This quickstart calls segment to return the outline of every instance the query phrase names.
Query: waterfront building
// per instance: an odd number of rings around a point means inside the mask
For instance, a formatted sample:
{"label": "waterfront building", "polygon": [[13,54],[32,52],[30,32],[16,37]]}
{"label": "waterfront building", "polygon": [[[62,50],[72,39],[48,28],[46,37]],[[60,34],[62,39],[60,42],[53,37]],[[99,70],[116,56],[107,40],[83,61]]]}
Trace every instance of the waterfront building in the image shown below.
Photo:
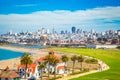
{"label": "waterfront building", "polygon": [[91,44],[87,44],[86,47],[89,48],[93,48],[97,49],[101,48],[105,49],[103,48],[115,48],[119,46],[117,45],[103,45]]}

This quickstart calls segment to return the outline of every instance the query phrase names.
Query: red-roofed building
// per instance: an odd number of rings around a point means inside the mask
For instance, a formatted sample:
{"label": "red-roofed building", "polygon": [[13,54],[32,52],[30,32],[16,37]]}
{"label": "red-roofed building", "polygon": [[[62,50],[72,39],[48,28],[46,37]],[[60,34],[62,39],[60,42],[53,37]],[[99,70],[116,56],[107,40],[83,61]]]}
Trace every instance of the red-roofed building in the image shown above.
{"label": "red-roofed building", "polygon": [[66,72],[67,66],[62,65],[64,66],[59,66],[57,67],[57,71],[59,74],[63,74],[64,72],[65,70]]}
{"label": "red-roofed building", "polygon": [[0,80],[20,80],[20,78],[19,74],[18,74],[14,71],[9,69],[9,67],[8,67],[5,69],[0,71]]}
{"label": "red-roofed building", "polygon": [[[34,63],[32,64],[27,66],[27,70],[26,73],[27,71],[26,76],[27,78],[36,77],[34,78],[38,78],[42,75],[40,74],[41,72],[39,68],[38,70],[38,65]],[[17,70],[19,73],[21,78],[25,78],[25,65],[19,65],[17,69]]]}
{"label": "red-roofed building", "polygon": [[[35,61],[35,63],[39,63],[40,64],[41,62],[44,62],[45,57],[41,57]],[[40,62],[40,63],[39,62]]]}
{"label": "red-roofed building", "polygon": [[58,66],[57,70],[58,68],[58,70],[63,69],[68,67],[65,66]]}
{"label": "red-roofed building", "polygon": [[[54,51],[50,51],[49,54],[50,56],[59,60],[59,64],[58,62],[56,67],[56,73],[59,74],[63,74],[66,70],[67,66],[66,68],[67,65],[63,62],[62,63],[61,57],[54,54]],[[36,64],[40,64],[46,61],[45,60],[46,55],[45,57],[41,57],[35,61]],[[50,72],[53,73],[54,73],[54,69],[55,67],[52,65],[50,65]],[[48,71],[48,63],[46,63],[46,67],[44,71],[47,73]],[[62,67],[63,66],[65,67]]]}

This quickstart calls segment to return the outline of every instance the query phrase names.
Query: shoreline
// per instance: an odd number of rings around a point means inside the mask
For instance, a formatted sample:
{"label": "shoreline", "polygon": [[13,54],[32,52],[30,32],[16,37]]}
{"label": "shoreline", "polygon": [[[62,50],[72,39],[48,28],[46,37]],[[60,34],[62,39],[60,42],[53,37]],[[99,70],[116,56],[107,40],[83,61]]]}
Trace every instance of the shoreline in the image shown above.
{"label": "shoreline", "polygon": [[[29,48],[26,48],[16,47],[4,45],[0,46],[1,49],[4,49],[18,52],[24,52],[22,53],[27,52],[32,53],[32,55],[31,55],[33,59],[33,61],[34,61],[42,56],[43,56],[48,54],[48,51],[44,49],[35,49],[31,48],[33,49]],[[20,63],[20,57],[16,58],[13,58],[5,60],[0,60],[0,69],[5,69],[7,66],[11,69],[17,69],[17,67]]]}
{"label": "shoreline", "polygon": [[[0,49],[5,50],[13,51],[14,52],[18,52],[22,54],[24,54],[24,52],[17,51],[4,48],[0,46]],[[7,59],[1,59],[0,61],[8,60],[20,58],[21,56],[17,57],[15,57]]]}
{"label": "shoreline", "polygon": [[[24,48],[9,46],[0,46],[0,48],[14,51],[21,52],[33,52],[32,56],[33,60],[34,61],[42,56],[44,56],[48,54],[48,50],[46,49],[35,49],[31,48],[33,49],[29,48]],[[11,69],[17,69],[17,67],[20,63],[20,57],[18,58],[14,58],[6,60],[1,60],[0,63],[0,69],[5,69],[7,66]],[[66,80],[79,77],[82,76],[90,74],[104,71],[110,69],[110,68],[106,63],[102,63],[107,67],[102,70],[103,71],[97,70],[92,70],[89,72],[84,73],[80,74],[72,75],[68,76],[70,75],[66,76],[65,76],[61,78],[57,79],[58,80],[64,80],[62,79]],[[58,55],[60,55],[59,53]]]}

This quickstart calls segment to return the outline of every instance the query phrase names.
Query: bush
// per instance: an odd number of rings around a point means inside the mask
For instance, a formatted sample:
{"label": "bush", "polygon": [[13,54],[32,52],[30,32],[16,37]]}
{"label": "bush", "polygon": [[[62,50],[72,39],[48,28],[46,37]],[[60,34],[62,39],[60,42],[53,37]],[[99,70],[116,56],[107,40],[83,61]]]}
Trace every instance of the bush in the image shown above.
{"label": "bush", "polygon": [[74,75],[86,72],[89,72],[89,68],[84,68],[83,71],[79,72],[75,72],[70,74],[70,75]]}
{"label": "bush", "polygon": [[93,70],[98,70],[98,68],[93,68]]}
{"label": "bush", "polygon": [[120,46],[116,47],[119,49],[120,49]]}
{"label": "bush", "polygon": [[93,64],[97,64],[98,62],[98,60],[93,58],[94,59],[86,59],[85,62],[88,63]]}
{"label": "bush", "polygon": [[73,72],[75,73],[71,73],[70,75],[74,75],[82,73],[80,72]]}
{"label": "bush", "polygon": [[85,68],[84,67],[83,72],[88,72],[89,70],[89,68]]}
{"label": "bush", "polygon": [[59,76],[55,78],[56,77],[54,77],[48,80],[55,80],[63,77]]}

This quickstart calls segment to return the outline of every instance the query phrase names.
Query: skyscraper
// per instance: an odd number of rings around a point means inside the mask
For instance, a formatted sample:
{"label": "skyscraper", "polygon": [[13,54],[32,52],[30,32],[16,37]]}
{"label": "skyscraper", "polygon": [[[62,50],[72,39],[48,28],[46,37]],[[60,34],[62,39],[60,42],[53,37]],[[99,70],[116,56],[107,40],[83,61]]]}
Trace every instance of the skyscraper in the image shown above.
{"label": "skyscraper", "polygon": [[76,29],[78,30],[75,32],[80,33],[80,29]]}
{"label": "skyscraper", "polygon": [[75,33],[76,31],[76,27],[73,26],[72,29],[72,33]]}
{"label": "skyscraper", "polygon": [[52,33],[53,35],[55,32],[55,31],[53,26]]}
{"label": "skyscraper", "polygon": [[13,31],[11,29],[8,33],[9,35],[13,34]]}

